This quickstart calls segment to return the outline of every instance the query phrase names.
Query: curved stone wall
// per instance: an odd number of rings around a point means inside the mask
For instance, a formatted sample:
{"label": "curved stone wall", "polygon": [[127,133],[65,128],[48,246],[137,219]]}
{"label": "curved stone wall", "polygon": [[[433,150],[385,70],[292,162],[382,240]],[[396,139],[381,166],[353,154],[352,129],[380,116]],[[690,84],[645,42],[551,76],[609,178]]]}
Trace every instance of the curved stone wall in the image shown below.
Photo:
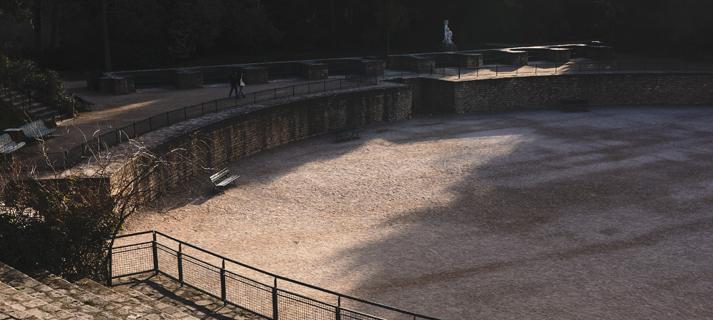
{"label": "curved stone wall", "polygon": [[[183,122],[142,136],[137,140],[158,155],[168,154],[170,150],[185,150],[169,154],[166,163],[137,184],[148,201],[173,188],[183,185],[197,177],[207,177],[216,170],[224,168],[231,162],[271,148],[345,128],[357,128],[383,122],[403,120],[411,117],[412,103],[412,91],[409,86],[394,84],[386,84],[375,87],[363,88],[317,94],[305,97],[297,97],[213,114]],[[143,168],[141,159],[127,157],[135,152],[129,144],[111,151],[115,154],[126,154],[126,157],[116,156],[117,164],[111,178],[115,187],[134,180]]]}
{"label": "curved stone wall", "polygon": [[[713,105],[713,74],[689,73],[643,73],[635,74],[612,73],[608,74],[580,74],[453,81],[428,78],[403,79],[404,85],[387,83],[380,86],[322,93],[304,97],[297,97],[209,115],[188,121],[144,135],[139,140],[150,150],[159,154],[178,149],[186,152],[173,154],[167,165],[160,168],[138,183],[137,187],[146,190],[146,201],[154,199],[162,193],[199,177],[206,177],[212,172],[205,168],[220,169],[234,161],[265,150],[343,128],[362,127],[377,123],[407,119],[413,114],[491,112],[559,107],[563,100],[587,100],[592,106],[641,105]],[[136,151],[120,145],[112,154],[126,154],[125,158],[117,157],[111,180],[115,185],[136,177],[141,160],[128,158]]]}

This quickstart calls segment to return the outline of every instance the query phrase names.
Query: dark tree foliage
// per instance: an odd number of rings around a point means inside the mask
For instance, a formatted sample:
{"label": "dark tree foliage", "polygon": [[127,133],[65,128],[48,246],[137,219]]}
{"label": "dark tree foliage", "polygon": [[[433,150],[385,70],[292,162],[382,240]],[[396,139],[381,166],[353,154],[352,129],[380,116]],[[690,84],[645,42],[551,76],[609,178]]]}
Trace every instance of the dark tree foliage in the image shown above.
{"label": "dark tree foliage", "polygon": [[[325,56],[382,55],[388,49],[392,52],[437,50],[440,43],[442,21],[449,18],[459,48],[476,48],[491,44],[527,44],[598,39],[606,41],[624,50],[641,51],[655,48],[657,53],[671,55],[706,55],[713,50],[713,40],[708,36],[713,29],[713,20],[707,16],[713,9],[713,2],[694,0],[453,0],[446,1],[400,0],[106,0],[107,4],[108,36],[114,69],[211,62],[231,62]],[[104,61],[101,9],[100,0],[4,0],[0,6],[0,46],[10,54],[32,55],[53,66],[86,69],[102,68]]]}

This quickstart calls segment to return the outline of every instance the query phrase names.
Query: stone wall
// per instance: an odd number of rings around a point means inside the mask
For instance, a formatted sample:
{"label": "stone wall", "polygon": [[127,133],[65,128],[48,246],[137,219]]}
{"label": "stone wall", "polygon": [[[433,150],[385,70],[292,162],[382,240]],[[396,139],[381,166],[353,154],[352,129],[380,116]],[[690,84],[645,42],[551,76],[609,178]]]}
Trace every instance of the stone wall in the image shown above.
{"label": "stone wall", "polygon": [[[641,73],[643,74],[578,74],[554,76],[506,78],[468,81],[443,81],[439,84],[427,81],[420,86],[421,93],[413,93],[417,97],[421,97],[417,102],[427,106],[415,106],[416,110],[430,110],[430,112],[448,112],[463,113],[489,111],[501,111],[521,109],[540,109],[560,106],[563,100],[586,100],[593,106],[642,105],[713,105],[713,74],[685,74]],[[428,95],[428,100],[422,97]]]}
{"label": "stone wall", "polygon": [[[413,114],[462,113],[557,108],[566,100],[587,100],[592,106],[645,105],[713,105],[713,74],[691,73],[656,73],[612,74],[577,74],[550,76],[540,76],[454,81],[425,77],[399,80],[402,84],[384,84],[379,86],[321,93],[308,96],[295,97],[208,115],[176,124],[141,136],[138,142],[160,155],[172,150],[186,150],[172,155],[167,164],[135,185],[145,191],[147,201],[199,177],[206,179],[213,172],[205,168],[219,169],[234,161],[268,149],[345,128],[362,127],[378,123],[408,119]],[[132,154],[133,150],[126,144],[111,150],[118,160],[111,178],[113,186],[136,176],[141,163],[139,159],[121,160],[121,154]]]}
{"label": "stone wall", "polygon": [[[293,98],[243,109],[231,110],[188,121],[144,135],[138,140],[156,154],[167,154],[169,150],[186,150],[182,152],[171,153],[167,160],[168,165],[163,166],[138,183],[136,187],[141,188],[149,201],[174,188],[183,185],[197,177],[207,177],[213,172],[205,168],[222,169],[231,162],[265,150],[318,135],[333,132],[342,128],[362,127],[378,123],[410,119],[412,111],[412,91],[409,86],[392,84],[382,86],[316,94],[309,97]],[[142,167],[140,159],[133,159],[118,166],[111,178],[115,187],[134,178]],[[122,150],[112,150],[116,154],[120,154]]]}

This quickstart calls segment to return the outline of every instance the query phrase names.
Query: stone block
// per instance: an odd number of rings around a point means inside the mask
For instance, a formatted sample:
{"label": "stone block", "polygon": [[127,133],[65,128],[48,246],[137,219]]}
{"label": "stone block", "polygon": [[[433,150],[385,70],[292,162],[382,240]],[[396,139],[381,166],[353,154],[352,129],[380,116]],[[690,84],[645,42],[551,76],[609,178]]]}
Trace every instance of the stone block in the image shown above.
{"label": "stone block", "polygon": [[178,69],[175,73],[173,77],[173,81],[174,85],[177,89],[190,89],[199,88],[203,87],[203,72],[196,70]]}
{"label": "stone block", "polygon": [[243,81],[247,84],[261,84],[268,83],[269,78],[268,69],[267,67],[259,66],[249,66],[239,69],[243,74]]}
{"label": "stone block", "polygon": [[406,70],[412,71],[416,72],[420,74],[425,73],[430,73],[435,67],[435,61],[433,58],[421,56],[413,55],[397,55],[395,56],[389,56],[389,67],[393,69]]}
{"label": "stone block", "polygon": [[302,77],[308,80],[322,80],[327,79],[329,74],[329,70],[327,64],[315,62],[300,62],[300,69]]}
{"label": "stone block", "polygon": [[494,61],[498,63],[516,66],[520,66],[527,65],[528,61],[528,54],[526,51],[509,49],[503,49],[499,50],[496,50],[491,53]]}
{"label": "stone block", "polygon": [[482,66],[484,60],[482,54],[470,53],[455,53],[457,60],[457,66],[461,68],[477,68]]}
{"label": "stone block", "polygon": [[110,75],[105,75],[99,79],[99,90],[101,93],[118,95],[131,93],[135,92],[135,86],[133,80],[129,78],[125,77],[121,77]]}
{"label": "stone block", "polygon": [[360,61],[361,71],[363,75],[368,76],[384,76],[385,65],[383,61],[379,60],[365,59]]}

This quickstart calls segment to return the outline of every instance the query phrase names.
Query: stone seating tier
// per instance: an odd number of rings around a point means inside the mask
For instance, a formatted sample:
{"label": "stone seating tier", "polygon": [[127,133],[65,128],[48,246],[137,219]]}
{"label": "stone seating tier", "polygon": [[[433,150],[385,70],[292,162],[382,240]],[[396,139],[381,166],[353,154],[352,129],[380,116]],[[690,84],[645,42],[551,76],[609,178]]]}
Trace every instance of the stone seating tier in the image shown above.
{"label": "stone seating tier", "polygon": [[127,285],[110,288],[88,279],[84,279],[73,283],[47,272],[41,272],[31,276],[0,262],[0,319],[37,319],[41,320],[78,319],[86,320],[97,319],[115,320],[126,319],[166,320],[170,319],[183,320],[212,319],[260,319],[259,317],[235,307],[227,307],[220,301],[213,299],[208,302],[202,293],[194,289],[183,287],[169,279],[155,280],[152,284],[158,283],[174,292],[167,296],[164,289],[142,285],[131,287]]}

